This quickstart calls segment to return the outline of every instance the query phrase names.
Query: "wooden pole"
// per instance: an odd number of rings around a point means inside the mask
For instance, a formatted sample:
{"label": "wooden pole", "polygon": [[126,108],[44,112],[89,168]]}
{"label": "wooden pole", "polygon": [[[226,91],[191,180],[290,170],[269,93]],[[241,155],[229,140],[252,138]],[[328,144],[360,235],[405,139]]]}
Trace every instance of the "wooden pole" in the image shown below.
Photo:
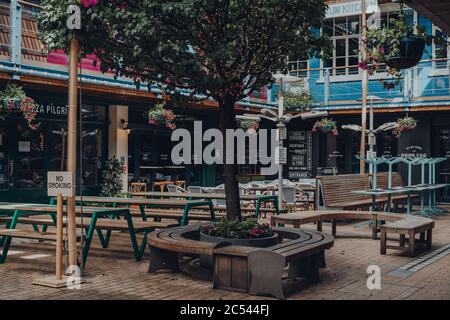
{"label": "wooden pole", "polygon": [[58,281],[62,280],[63,270],[63,214],[63,198],[60,192],[57,196],[57,231],[56,254],[56,280]]}
{"label": "wooden pole", "polygon": [[[67,166],[67,171],[72,172],[74,184],[76,188],[76,169],[77,133],[77,89],[78,85],[77,81],[78,54],[79,50],[78,41],[75,35],[73,35],[70,46],[69,84],[69,103],[68,126]],[[76,202],[75,196],[67,198],[67,212],[68,236],[69,266],[77,266],[77,253],[76,230],[76,213],[75,208]]]}
{"label": "wooden pole", "polygon": [[[361,123],[362,131],[361,129],[360,152],[360,174],[365,174],[365,152],[366,138],[367,116],[367,102],[368,80],[368,71],[365,69],[362,76],[362,106]],[[362,58],[364,62],[367,56],[366,45],[367,18],[366,11],[366,0],[362,0],[361,8],[362,10],[362,29],[361,46]]]}

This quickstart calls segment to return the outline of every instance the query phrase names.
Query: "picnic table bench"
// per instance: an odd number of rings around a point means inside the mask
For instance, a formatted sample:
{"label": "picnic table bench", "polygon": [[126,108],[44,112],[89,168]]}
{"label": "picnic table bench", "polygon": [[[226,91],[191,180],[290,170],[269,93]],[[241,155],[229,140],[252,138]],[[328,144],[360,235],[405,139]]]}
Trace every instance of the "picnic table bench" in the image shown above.
{"label": "picnic table bench", "polygon": [[[202,199],[207,201],[218,200],[226,200],[226,194],[206,193],[190,193],[158,192],[133,192],[128,194],[134,198],[138,197],[151,198],[181,198],[193,200],[194,199]],[[269,212],[279,214],[280,212],[278,209],[278,197],[275,195],[241,195],[240,198],[241,201],[249,201],[254,202],[254,208],[241,208],[241,210],[255,211],[255,217],[259,218],[260,212]],[[273,203],[273,208],[262,208],[263,203]],[[214,209],[220,210],[225,208],[218,207],[214,207]]]}
{"label": "picnic table bench", "polygon": [[[203,200],[198,199],[196,200],[187,200],[165,199],[152,199],[136,198],[106,197],[84,196],[82,197],[77,197],[76,200],[78,203],[89,204],[95,204],[110,205],[115,208],[122,206],[130,207],[134,205],[138,206],[143,221],[147,221],[147,216],[148,214],[145,209],[146,207],[153,208],[169,208],[180,209],[182,210],[181,225],[187,225],[189,222],[189,217],[190,211],[194,208],[200,208],[207,209],[210,214],[210,221],[215,221],[215,213],[212,201],[207,199]],[[52,203],[54,203],[54,199],[52,199]],[[158,210],[154,211],[158,213]]]}
{"label": "picnic table bench", "polygon": [[[141,261],[147,242],[146,234],[158,228],[162,228],[174,226],[174,223],[152,222],[133,222],[130,212],[128,208],[76,207],[76,211],[77,215],[83,214],[90,217],[76,218],[77,227],[86,229],[82,254],[84,265],[86,263],[94,233],[96,232],[103,248],[107,248],[109,243],[112,230],[128,232],[129,233],[133,251],[136,261]],[[1,243],[3,247],[1,264],[5,262],[10,245],[13,237],[21,237],[22,233],[28,233],[27,238],[32,238],[43,241],[47,240],[42,234],[46,234],[47,226],[56,226],[56,206],[35,204],[29,205],[18,204],[14,205],[9,205],[7,208],[0,206],[0,211],[13,210],[8,217],[4,217],[0,218],[0,222],[6,223],[7,229],[5,230],[0,230],[0,235],[2,239]],[[16,229],[18,223],[32,224],[35,231],[21,230],[15,233],[8,230]],[[136,234],[143,233],[144,237],[140,245],[138,243]],[[49,215],[51,219],[42,218],[43,213]],[[37,227],[38,225],[44,226],[41,233]],[[125,220],[113,220],[121,217]],[[106,235],[103,235],[102,230],[106,230]]]}
{"label": "picnic table bench", "polygon": [[174,272],[179,271],[179,254],[211,255],[214,259],[214,267],[213,288],[243,292],[247,292],[252,295],[271,294],[278,298],[285,298],[282,283],[283,270],[287,264],[289,267],[288,278],[303,277],[315,284],[320,280],[319,275],[319,267],[325,267],[324,250],[333,247],[334,237],[319,232],[280,228],[273,228],[279,236],[279,244],[266,248],[245,247],[232,245],[226,240],[219,243],[214,243],[199,241],[200,226],[192,225],[156,231],[149,234],[150,259],[149,272],[154,272],[164,269]]}
{"label": "picnic table bench", "polygon": [[[415,254],[415,236],[420,233],[422,242],[424,242],[426,237],[427,250],[430,250],[432,245],[432,230],[434,227],[434,222],[432,219],[416,216],[400,214],[372,212],[354,211],[332,210],[328,211],[306,211],[299,213],[281,215],[271,217],[271,225],[284,224],[292,225],[296,228],[300,228],[303,225],[309,223],[317,223],[317,231],[322,231],[322,227],[323,221],[331,220],[331,234],[336,237],[337,220],[341,219],[362,220],[372,220],[372,238],[377,240],[379,230],[381,231],[380,254],[386,254],[386,248],[405,250],[405,235],[409,236],[409,253],[411,256]],[[399,246],[387,246],[387,233],[395,233],[400,235]]]}

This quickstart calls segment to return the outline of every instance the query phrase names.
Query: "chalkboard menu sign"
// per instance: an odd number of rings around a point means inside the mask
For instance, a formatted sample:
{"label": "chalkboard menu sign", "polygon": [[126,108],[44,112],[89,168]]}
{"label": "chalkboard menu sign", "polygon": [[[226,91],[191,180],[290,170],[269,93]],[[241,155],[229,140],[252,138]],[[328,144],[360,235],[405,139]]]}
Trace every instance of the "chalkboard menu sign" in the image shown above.
{"label": "chalkboard menu sign", "polygon": [[289,162],[288,175],[289,179],[295,179],[310,178],[312,175],[312,132],[308,131],[289,131],[288,138],[288,156]]}

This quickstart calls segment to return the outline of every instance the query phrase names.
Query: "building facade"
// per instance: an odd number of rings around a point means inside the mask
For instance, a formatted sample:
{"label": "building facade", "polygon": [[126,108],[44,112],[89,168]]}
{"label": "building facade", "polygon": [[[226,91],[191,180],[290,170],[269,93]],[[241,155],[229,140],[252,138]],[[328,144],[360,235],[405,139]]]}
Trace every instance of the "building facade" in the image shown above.
{"label": "building facade", "polygon": [[[43,53],[43,44],[38,40],[36,17],[39,13],[39,5],[29,1],[0,1],[0,89],[9,83],[18,83],[38,104],[38,120],[42,123],[37,131],[29,130],[22,118],[12,115],[0,121],[0,200],[23,200],[46,201],[46,171],[64,170],[64,139],[67,123],[67,97],[68,57],[62,52]],[[96,57],[89,56],[81,61],[80,85],[81,109],[79,120],[80,153],[78,161],[84,194],[95,194],[100,191],[102,171],[107,159],[115,156],[124,162],[124,190],[133,182],[144,181],[150,186],[165,176],[173,180],[185,180],[188,185],[218,185],[222,179],[222,167],[218,165],[195,165],[175,166],[170,159],[171,147],[170,130],[149,125],[145,115],[149,108],[163,99],[158,89],[137,88],[129,79],[114,79],[111,74],[103,74],[92,64]],[[288,70],[303,80],[287,90],[306,90],[311,96],[313,109],[329,111],[329,117],[337,121],[339,128],[338,137],[310,131],[317,119],[303,120],[296,119],[289,123],[286,145],[288,149],[288,165],[284,172],[286,178],[293,179],[310,178],[320,174],[358,172],[359,134],[340,129],[342,124],[361,124],[361,87],[362,71],[358,68],[361,27],[361,12],[360,1],[332,1],[329,6],[324,30],[316,30],[329,34],[334,44],[333,56],[325,61],[315,58],[289,57]],[[382,73],[369,78],[369,95],[379,97],[383,101],[374,101],[375,126],[408,115],[418,119],[418,128],[397,138],[392,133],[378,134],[376,154],[387,156],[405,155],[450,157],[450,79],[448,54],[434,44],[426,48],[421,62],[415,67],[404,72],[400,85],[392,90],[385,90],[378,80],[389,76]],[[207,100],[201,103],[174,106],[177,117],[177,126],[192,130],[194,121],[202,121],[204,129],[217,127],[218,119],[216,102]],[[274,84],[257,92],[237,105],[236,110],[241,113],[259,113],[262,108],[277,108],[278,85]],[[431,35],[442,31],[423,16],[410,9],[406,12],[411,23],[422,24]],[[368,5],[377,6],[381,9],[381,23],[388,24],[390,18],[395,17],[396,4],[386,3],[370,0]],[[258,165],[240,166],[240,181],[274,178],[261,176]],[[444,183],[450,174],[450,159],[439,167],[439,177]],[[264,120],[259,127],[274,128],[274,124]]]}

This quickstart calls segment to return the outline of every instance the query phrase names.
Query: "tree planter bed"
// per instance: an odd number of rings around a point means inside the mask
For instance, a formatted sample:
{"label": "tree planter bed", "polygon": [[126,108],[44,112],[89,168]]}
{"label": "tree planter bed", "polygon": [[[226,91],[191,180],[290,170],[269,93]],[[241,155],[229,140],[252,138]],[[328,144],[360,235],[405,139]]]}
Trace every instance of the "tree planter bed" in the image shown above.
{"label": "tree planter bed", "polygon": [[282,277],[285,266],[289,265],[288,274],[289,278],[303,277],[313,284],[320,281],[318,268],[325,267],[324,250],[332,247],[335,239],[330,235],[313,231],[304,231],[287,228],[274,228],[279,240],[277,244],[266,248],[262,248],[233,245],[226,241],[217,243],[200,241],[200,225],[173,228],[152,232],[149,236],[150,258],[149,273],[163,269],[175,272],[179,272],[179,259],[181,254],[192,255],[208,255],[213,257],[214,267],[213,288],[248,293],[254,295],[260,295],[269,294],[281,299],[285,297],[282,285]]}

